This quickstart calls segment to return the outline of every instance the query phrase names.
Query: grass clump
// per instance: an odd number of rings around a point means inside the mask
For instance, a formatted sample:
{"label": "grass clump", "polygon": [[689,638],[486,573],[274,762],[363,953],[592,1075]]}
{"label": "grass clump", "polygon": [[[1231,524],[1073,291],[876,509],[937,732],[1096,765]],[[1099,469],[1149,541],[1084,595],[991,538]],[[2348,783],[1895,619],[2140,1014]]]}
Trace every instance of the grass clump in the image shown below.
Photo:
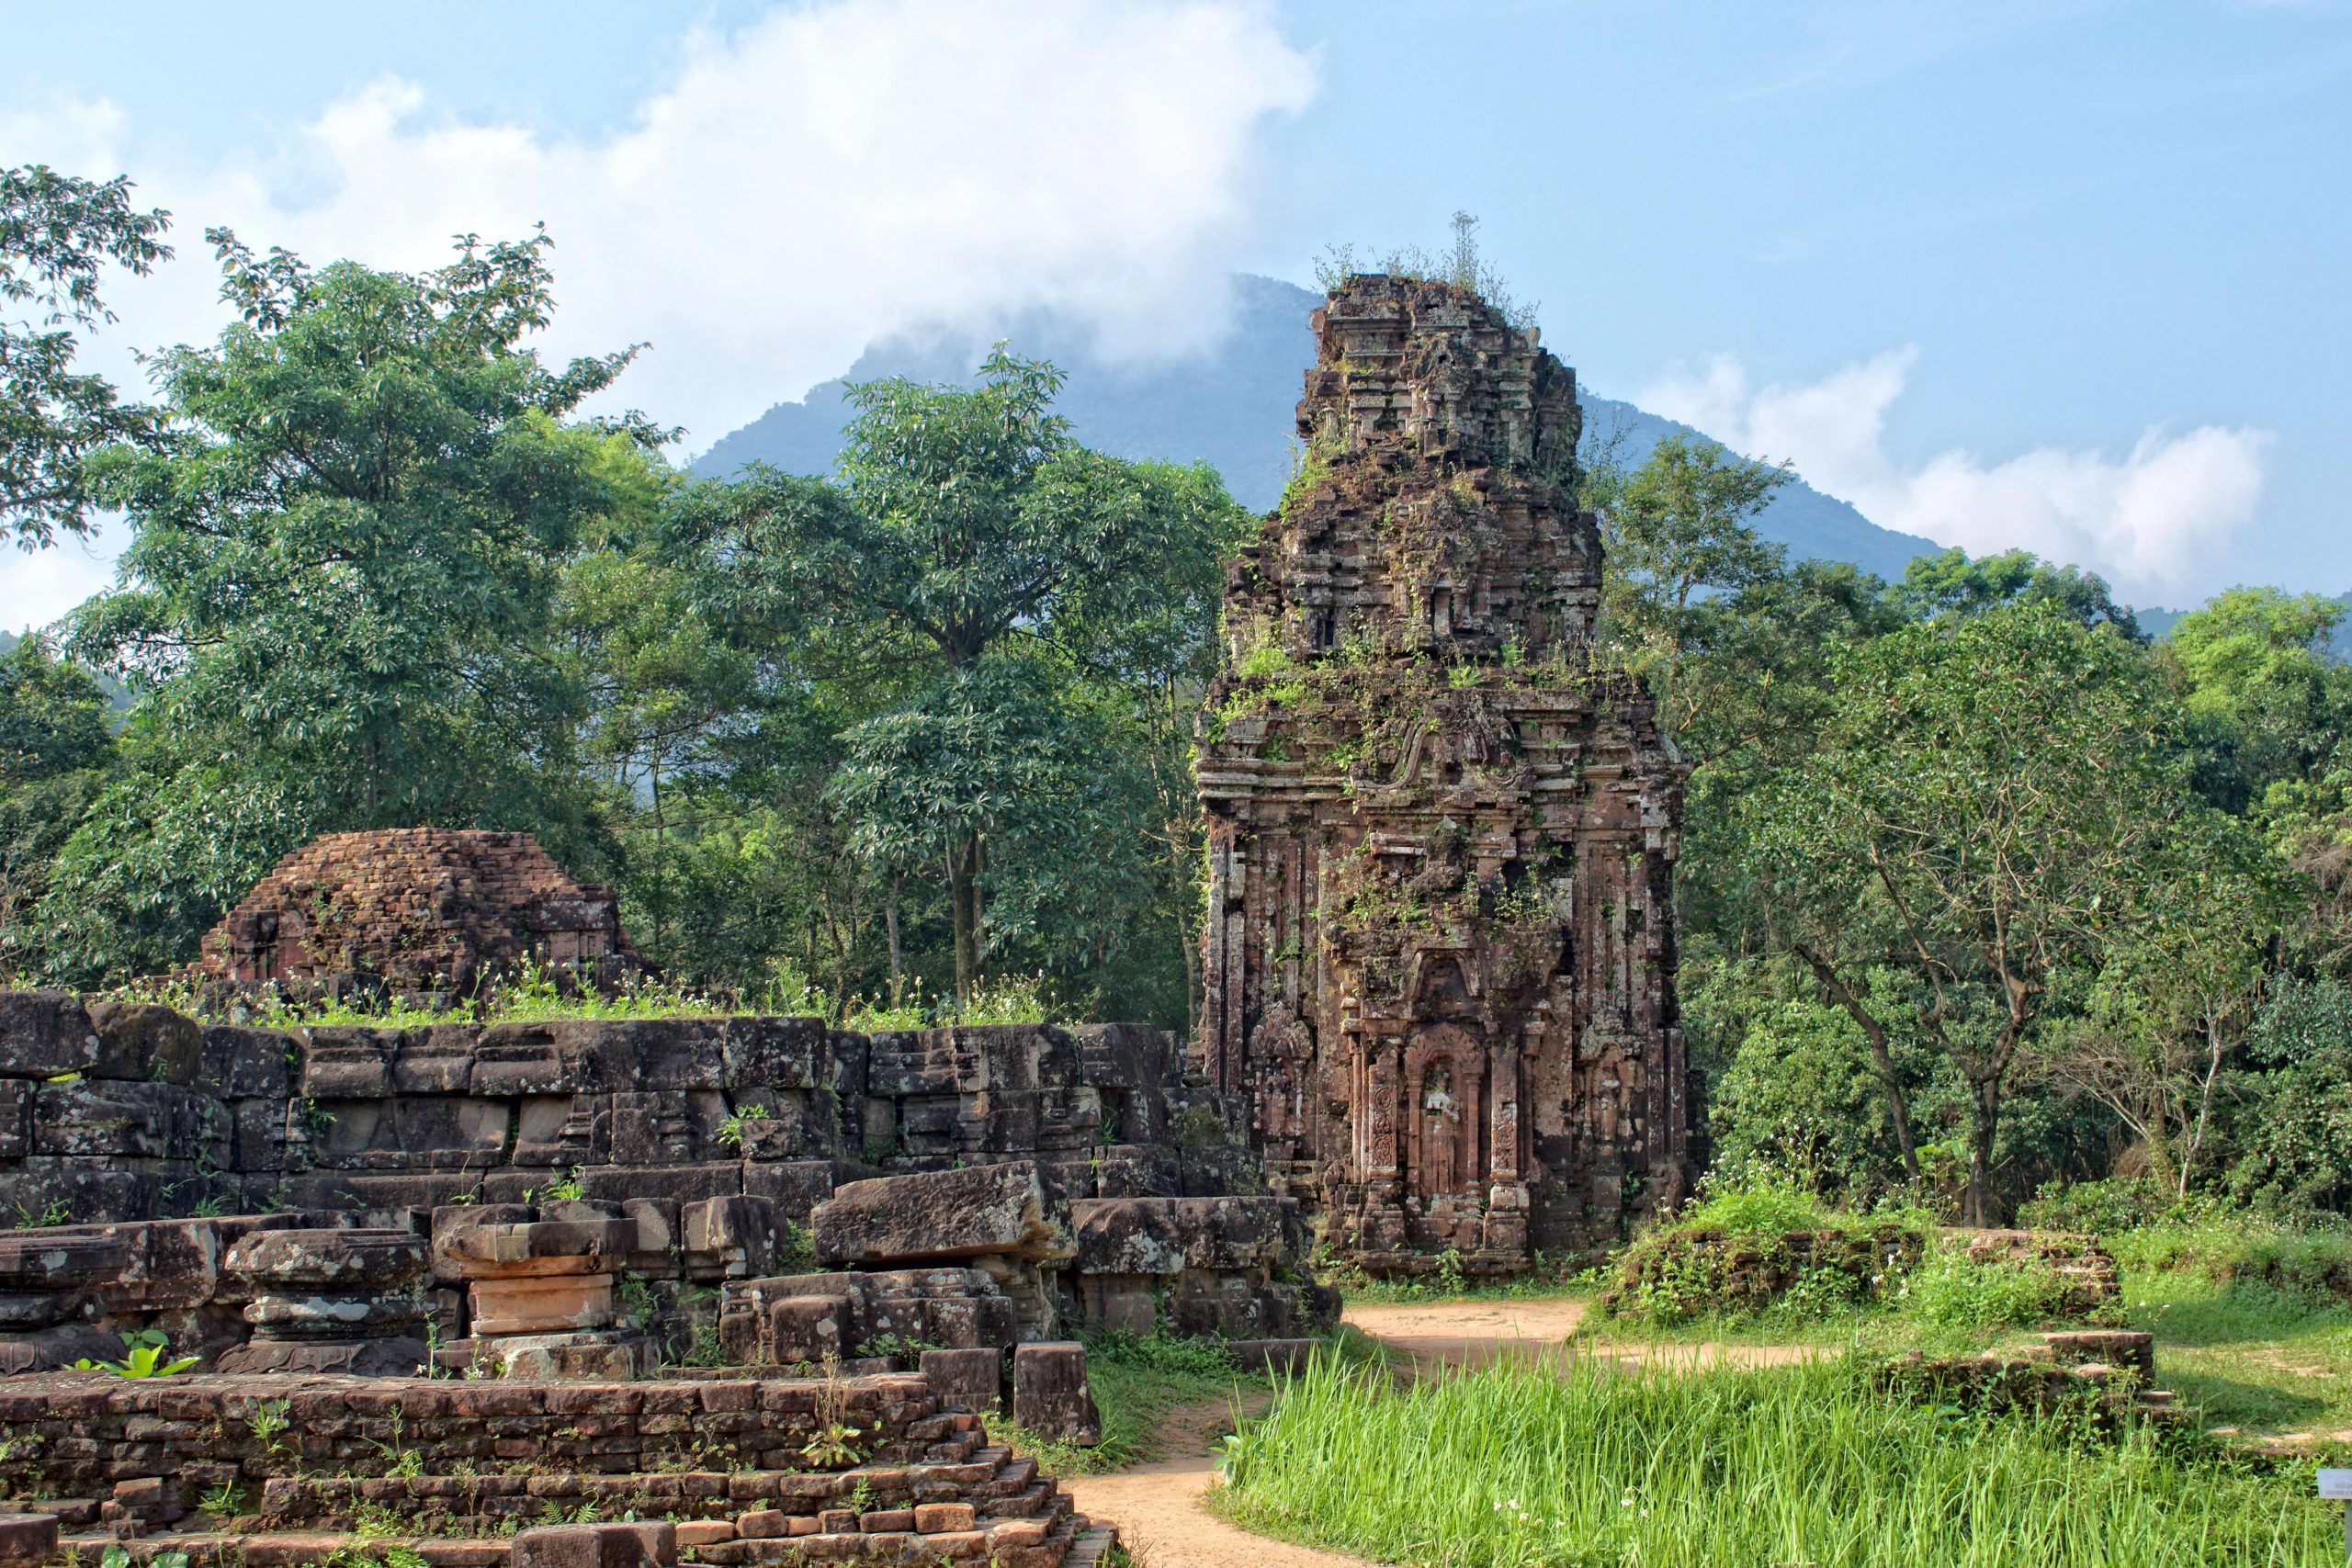
{"label": "grass clump", "polygon": [[1765,1371],[1723,1366],[1666,1373],[1628,1372],[1602,1357],[1515,1359],[1396,1390],[1379,1371],[1317,1359],[1226,1447],[1224,1507],[1249,1528],[1386,1562],[1467,1568],[1641,1564],[1645,1568],[1804,1563],[1824,1568],[2072,1568],[2128,1562],[2139,1568],[2297,1568],[2341,1562],[2340,1517],[2313,1500],[2307,1469],[2275,1469],[2136,1425],[2103,1439],[2084,1422],[1964,1413],[1875,1393],[1859,1357]]}

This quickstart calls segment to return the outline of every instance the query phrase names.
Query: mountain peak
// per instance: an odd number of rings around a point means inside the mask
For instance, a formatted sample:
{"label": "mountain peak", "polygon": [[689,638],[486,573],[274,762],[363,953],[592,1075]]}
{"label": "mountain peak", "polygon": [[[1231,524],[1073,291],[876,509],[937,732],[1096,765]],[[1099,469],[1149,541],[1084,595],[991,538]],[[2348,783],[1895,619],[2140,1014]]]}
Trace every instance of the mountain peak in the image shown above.
{"label": "mountain peak", "polygon": [[[1173,361],[1103,361],[1082,327],[1048,310],[1026,313],[993,333],[947,333],[912,334],[874,344],[841,378],[812,388],[800,400],[777,403],[757,419],[723,437],[691,466],[700,477],[723,478],[757,460],[794,474],[827,475],[835,465],[851,412],[843,400],[848,383],[894,375],[923,380],[967,380],[997,336],[1025,355],[1052,359],[1069,377],[1057,406],[1081,442],[1120,457],[1210,463],[1241,503],[1261,513],[1276,505],[1288,475],[1300,389],[1317,352],[1308,320],[1325,296],[1280,279],[1241,273],[1232,277],[1232,322],[1225,337],[1208,353]],[[1889,578],[1899,578],[1911,558],[1939,550],[1927,539],[1878,527],[1850,505],[1798,481],[1782,486],[1757,520],[1758,530],[1798,557],[1846,561]],[[1669,433],[1702,434],[1624,402],[1579,391],[1589,437],[1619,439],[1619,458],[1636,465]]]}

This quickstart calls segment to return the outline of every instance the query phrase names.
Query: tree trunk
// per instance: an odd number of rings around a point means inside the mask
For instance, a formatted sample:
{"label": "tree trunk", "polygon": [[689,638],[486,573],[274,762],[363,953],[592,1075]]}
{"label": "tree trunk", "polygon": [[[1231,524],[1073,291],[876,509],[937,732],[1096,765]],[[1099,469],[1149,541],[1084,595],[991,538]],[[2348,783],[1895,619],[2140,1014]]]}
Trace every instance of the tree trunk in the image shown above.
{"label": "tree trunk", "polygon": [[885,908],[885,919],[888,953],[889,1005],[894,1009],[900,1005],[903,981],[902,957],[899,917],[904,880],[904,873],[893,874]]}
{"label": "tree trunk", "polygon": [[1819,955],[1801,943],[1794,950],[1807,962],[1822,986],[1862,1031],[1870,1047],[1876,1073],[1883,1088],[1906,1179],[1917,1188],[1923,1179],[1917,1153],[1916,1142],[1907,1112],[1907,1105],[1884,1027]]}
{"label": "tree trunk", "polygon": [[2000,1224],[1992,1190],[1992,1163],[2001,1102],[2000,1078],[1998,1075],[1975,1078],[1973,1085],[1968,1185],[1963,1206],[1963,1224],[1989,1228]]}
{"label": "tree trunk", "polygon": [[978,883],[978,844],[976,835],[956,839],[950,846],[948,859],[954,933],[956,997],[959,1004],[969,1004],[978,980],[979,942]]}

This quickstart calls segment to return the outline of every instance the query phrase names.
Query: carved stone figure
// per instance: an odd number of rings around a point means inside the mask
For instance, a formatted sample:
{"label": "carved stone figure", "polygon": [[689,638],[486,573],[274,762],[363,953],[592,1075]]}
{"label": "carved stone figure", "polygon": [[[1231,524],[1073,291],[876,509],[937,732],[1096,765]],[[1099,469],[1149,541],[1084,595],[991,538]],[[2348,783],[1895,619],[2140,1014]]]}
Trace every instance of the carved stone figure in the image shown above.
{"label": "carved stone figure", "polygon": [[1473,293],[1439,282],[1357,276],[1313,318],[1320,349],[1297,414],[1303,454],[1283,503],[1230,566],[1225,603],[1230,668],[1209,691],[1196,768],[1210,832],[1201,1062],[1216,1089],[1247,1094],[1271,1180],[1319,1211],[1329,1240],[1374,1271],[1426,1271],[1452,1252],[1468,1270],[1501,1272],[1614,1240],[1634,1213],[1679,1194],[1688,1180],[1690,1105],[1675,1003],[1671,884],[1685,771],[1633,676],[1595,667],[1590,637],[1601,586],[1599,527],[1570,498],[1579,421],[1572,372]]}

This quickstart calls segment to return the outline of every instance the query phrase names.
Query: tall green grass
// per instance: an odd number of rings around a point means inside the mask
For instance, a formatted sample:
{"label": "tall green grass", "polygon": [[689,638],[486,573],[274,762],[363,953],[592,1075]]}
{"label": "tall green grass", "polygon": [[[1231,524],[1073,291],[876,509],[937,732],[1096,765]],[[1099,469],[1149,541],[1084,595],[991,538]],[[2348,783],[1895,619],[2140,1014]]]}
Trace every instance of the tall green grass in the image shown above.
{"label": "tall green grass", "polygon": [[1782,1368],[1638,1372],[1588,1356],[1511,1361],[1396,1390],[1376,1370],[1318,1362],[1284,1387],[1272,1410],[1227,1445],[1226,1507],[1246,1527],[1387,1562],[1456,1568],[2321,1568],[2343,1562],[2339,1516],[2312,1499],[2309,1471],[2272,1474],[2188,1440],[2139,1428],[2102,1439],[2083,1421],[1965,1415],[1877,1393],[1858,1359]]}

